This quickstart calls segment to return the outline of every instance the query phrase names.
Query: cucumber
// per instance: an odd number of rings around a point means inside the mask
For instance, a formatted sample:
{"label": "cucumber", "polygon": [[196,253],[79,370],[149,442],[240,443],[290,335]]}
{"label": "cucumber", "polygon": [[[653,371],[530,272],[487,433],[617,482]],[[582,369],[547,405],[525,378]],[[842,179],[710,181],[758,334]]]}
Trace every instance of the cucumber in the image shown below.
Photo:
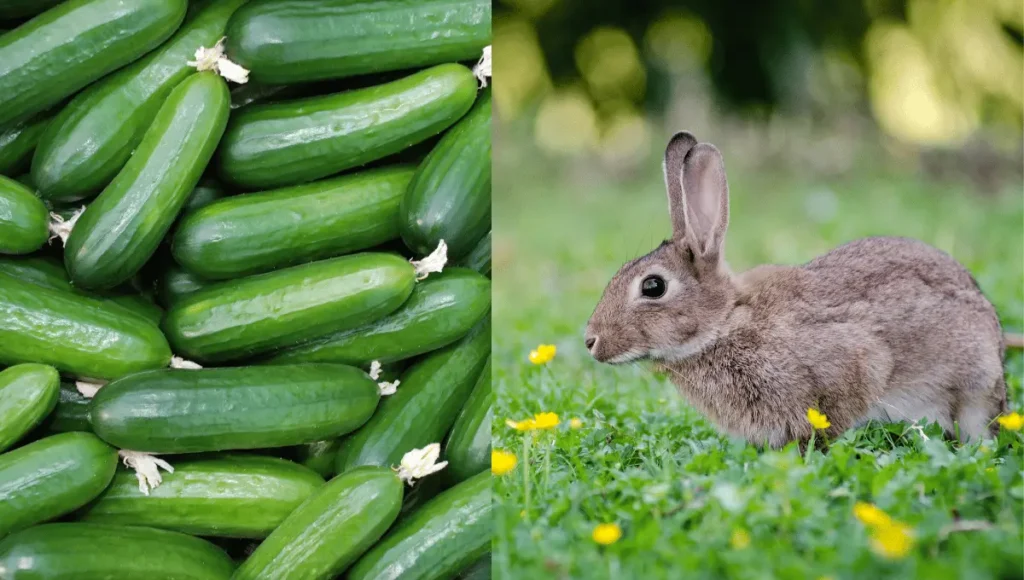
{"label": "cucumber", "polygon": [[418,68],[441,63],[478,59],[491,37],[491,4],[489,0],[257,0],[244,7],[230,22],[227,33],[229,54],[250,71],[253,78],[260,82],[283,84],[352,76],[376,72]]}
{"label": "cucumber", "polygon": [[241,367],[197,370],[162,370],[135,374],[107,384],[94,396],[90,410],[91,425],[96,435],[117,447],[152,453],[187,453],[241,449],[256,449],[291,446],[345,434],[363,425],[374,412],[380,397],[377,385],[361,370],[343,365],[309,364],[274,367]]}
{"label": "cucumber", "polygon": [[288,516],[238,568],[233,580],[255,580],[267,578],[278,580],[327,580],[338,575],[382,536],[398,516],[405,485],[391,468],[364,467],[336,477]]}
{"label": "cucumber", "polygon": [[28,117],[48,108],[107,74],[133,61],[159,45],[179,27],[186,13],[187,0],[68,0],[0,37],[0,127]]}
{"label": "cucumber", "polygon": [[174,258],[189,271],[210,280],[227,279],[270,271],[278,268],[366,249],[398,237],[398,207],[414,171],[406,167],[389,167],[293,187],[223,199],[184,218],[175,233],[172,248]]}
{"label": "cucumber", "polygon": [[18,122],[6,128],[0,128],[0,174],[7,175],[15,175],[27,170],[34,150],[51,117],[48,113],[41,113],[26,120]]}
{"label": "cucumber", "polygon": [[384,364],[405,359],[443,347],[459,339],[487,314],[490,304],[490,280],[467,269],[452,268],[436,274],[417,284],[408,300],[397,311],[382,319],[348,330],[339,332],[283,351],[269,359],[269,364],[285,364],[299,362],[335,362],[365,367],[375,360]]}
{"label": "cucumber", "polygon": [[0,536],[71,512],[97,497],[111,481],[117,465],[117,452],[92,434],[75,432],[53,435],[0,455]]}
{"label": "cucumber", "polygon": [[65,264],[74,283],[85,288],[111,288],[134,276],[153,255],[188,199],[211,158],[225,128],[229,111],[229,94],[225,81],[213,71],[192,74],[174,88],[162,105],[131,158],[117,176],[89,206],[79,219],[65,245]]}
{"label": "cucumber", "polygon": [[161,580],[229,580],[235,565],[224,551],[206,540],[171,531],[138,527],[128,527],[88,523],[50,523],[25,530],[0,541],[0,571],[7,570],[15,571],[11,579],[84,580],[136,579]]}
{"label": "cucumber", "polygon": [[388,254],[364,253],[297,266],[261,275],[211,285],[178,300],[168,310],[163,323],[164,332],[178,353],[192,360],[214,362],[234,359],[269,351],[378,319],[396,310],[410,295],[415,284],[415,271],[411,264],[400,257]]}
{"label": "cucumber", "polygon": [[444,455],[449,464],[443,474],[450,483],[457,483],[488,469],[490,465],[491,441],[491,427],[493,420],[493,403],[491,383],[491,364],[489,359],[478,379],[473,391],[453,425],[444,449]]}
{"label": "cucumber", "polygon": [[[7,20],[30,17],[40,13],[60,3],[63,0],[0,0],[0,20]],[[1,30],[0,33],[6,32]]]}
{"label": "cucumber", "polygon": [[53,410],[57,402],[59,390],[59,374],[53,367],[31,363],[12,366],[0,372],[0,452],[9,448],[36,425]]}
{"label": "cucumber", "polygon": [[314,180],[388,156],[439,133],[454,123],[468,111],[476,96],[477,82],[471,71],[460,64],[445,64],[421,71],[396,81],[368,88],[289,102],[250,106],[237,110],[232,117],[220,148],[220,174],[225,181],[246,189],[280,187]]}
{"label": "cucumber", "polygon": [[491,230],[487,233],[466,256],[457,262],[458,265],[473,269],[485,275],[489,275],[491,271]]}
{"label": "cucumber", "polygon": [[490,473],[484,472],[442,493],[402,520],[348,571],[347,580],[379,580],[400,578],[404,580],[440,580],[454,577],[490,551],[493,532]]}
{"label": "cucumber", "polygon": [[49,236],[49,214],[44,204],[27,187],[12,179],[0,175],[0,254],[24,254],[36,251],[44,245]]}
{"label": "cucumber", "polygon": [[219,457],[174,462],[174,472],[165,474],[162,483],[145,495],[140,491],[136,475],[128,470],[118,472],[105,492],[78,515],[81,521],[111,524],[147,526],[203,536],[247,538],[263,538],[270,534],[292,511],[324,485],[324,480],[314,472],[292,462],[277,458],[252,455],[227,455]]}
{"label": "cucumber", "polygon": [[101,190],[117,175],[137,147],[161,106],[175,87],[196,71],[189,64],[198,46],[212,47],[222,36],[229,17],[246,0],[213,0],[189,15],[184,24],[167,42],[141,59],[92,85],[72,99],[54,119],[40,141],[32,161],[33,178],[42,197],[56,201],[72,201],[88,197]]}
{"label": "cucumber", "polygon": [[181,211],[181,215],[188,215],[227,196],[221,185],[216,181],[212,179],[202,179],[198,185],[193,189]]}
{"label": "cucumber", "polygon": [[430,253],[442,238],[447,243],[449,258],[456,260],[467,255],[490,229],[491,207],[491,103],[490,90],[485,90],[467,115],[446,133],[420,166],[402,202],[399,223],[402,237],[408,247],[420,256]]}
{"label": "cucumber", "polygon": [[203,280],[175,264],[169,264],[157,280],[157,298],[161,305],[168,308],[184,296],[191,294],[209,285],[207,281]]}
{"label": "cucumber", "polygon": [[336,473],[344,473],[361,465],[389,466],[398,465],[405,452],[442,440],[471,392],[490,352],[490,320],[486,319],[476,325],[468,335],[456,343],[429,355],[406,371],[397,392],[384,400],[375,414],[363,427],[342,441],[336,463]]}
{"label": "cucumber", "polygon": [[172,356],[166,340],[158,328],[116,305],[63,291],[43,287],[0,273],[0,364],[12,365],[24,362],[35,362],[52,365],[65,374],[84,379],[112,380],[130,373],[167,366]]}
{"label": "cucumber", "polygon": [[91,432],[91,426],[89,422],[89,408],[90,400],[79,392],[74,383],[62,382],[59,388],[58,400],[55,408],[42,424],[47,433],[59,433],[75,431]]}
{"label": "cucumber", "polygon": [[492,576],[491,560],[493,556],[488,552],[458,576],[456,580],[491,580]]}

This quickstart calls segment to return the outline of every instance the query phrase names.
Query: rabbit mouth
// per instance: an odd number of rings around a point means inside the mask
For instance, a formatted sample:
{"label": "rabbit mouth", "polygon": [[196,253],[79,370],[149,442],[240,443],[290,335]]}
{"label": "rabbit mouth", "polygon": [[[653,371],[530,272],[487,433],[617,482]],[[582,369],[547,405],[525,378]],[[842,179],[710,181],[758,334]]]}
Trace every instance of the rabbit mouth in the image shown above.
{"label": "rabbit mouth", "polygon": [[647,352],[636,349],[630,349],[625,352],[610,358],[605,362],[609,364],[623,364],[637,361],[647,356]]}

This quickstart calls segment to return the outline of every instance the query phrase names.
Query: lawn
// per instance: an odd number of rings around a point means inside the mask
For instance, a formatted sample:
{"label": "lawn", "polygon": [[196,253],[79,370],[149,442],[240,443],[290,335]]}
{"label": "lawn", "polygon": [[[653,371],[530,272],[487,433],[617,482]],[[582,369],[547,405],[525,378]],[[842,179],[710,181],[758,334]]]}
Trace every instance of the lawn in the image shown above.
{"label": "lawn", "polygon": [[[494,370],[496,397],[495,447],[516,453],[520,465],[496,481],[497,520],[494,553],[496,579],[584,578],[739,578],[850,579],[854,578],[1007,579],[1024,577],[1023,432],[1002,432],[998,440],[962,446],[944,440],[936,426],[872,425],[851,431],[805,458],[795,446],[766,452],[720,433],[681,398],[667,379],[655,375],[643,364],[614,367],[595,363],[584,348],[581,332],[604,286],[621,263],[654,247],[669,231],[663,185],[653,159],[650,180],[622,185],[568,184],[535,179],[497,163],[494,184]],[[1024,203],[1019,184],[996,197],[970,195],[968,185],[930,183],[908,175],[866,175],[830,182],[733,174],[727,258],[736,271],[761,263],[798,264],[856,237],[890,234],[917,237],[951,253],[970,268],[1009,330],[1024,328]],[[853,515],[855,502],[870,502],[907,527],[884,544],[900,553],[900,540],[910,543],[905,555],[886,559],[872,543],[873,532]],[[556,412],[562,422],[554,429],[523,434],[504,425],[505,418],[524,419],[538,412]],[[1024,359],[1018,351],[1007,360],[1012,409],[1024,410],[1021,382]],[[592,531],[602,522],[620,525],[622,538],[606,547],[593,542]],[[543,342],[557,345],[557,356],[545,365],[531,365],[527,353]]]}

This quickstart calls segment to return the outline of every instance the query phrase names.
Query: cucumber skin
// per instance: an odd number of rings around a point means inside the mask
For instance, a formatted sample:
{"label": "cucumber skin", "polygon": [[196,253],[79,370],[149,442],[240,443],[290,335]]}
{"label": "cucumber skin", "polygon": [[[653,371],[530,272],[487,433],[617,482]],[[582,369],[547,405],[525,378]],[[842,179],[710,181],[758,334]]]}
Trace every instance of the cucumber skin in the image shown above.
{"label": "cucumber skin", "polygon": [[489,90],[485,90],[468,113],[450,131],[446,133],[420,166],[402,202],[400,224],[402,237],[408,247],[418,255],[426,255],[435,249],[441,239],[446,240],[449,258],[456,260],[466,256],[491,228],[491,98]]}
{"label": "cucumber skin", "polygon": [[233,580],[256,580],[264,578],[279,580],[323,580],[334,578],[381,538],[398,516],[405,486],[390,468],[363,467],[335,478],[288,516],[246,560],[236,571]]}
{"label": "cucumber skin", "polygon": [[188,17],[180,29],[156,50],[139,60],[94,84],[76,96],[58,113],[38,144],[32,163],[33,179],[42,197],[49,200],[67,202],[86,198],[100,191],[115,177],[132,155],[161,106],[175,87],[196,71],[188,64],[198,46],[212,47],[222,36],[229,17],[245,0],[215,0]]}
{"label": "cucumber skin", "polygon": [[146,496],[140,491],[135,473],[125,470],[117,472],[107,490],[78,514],[78,520],[98,523],[143,526],[171,530],[198,536],[206,536],[261,539],[266,537],[300,504],[324,486],[324,479],[307,468],[279,458],[249,455],[227,455],[219,457],[174,462],[175,472],[163,474],[163,482]]}
{"label": "cucumber skin", "polygon": [[179,300],[209,285],[208,281],[203,280],[175,264],[168,264],[157,282],[157,299],[164,308],[169,308]]}
{"label": "cucumber skin", "polygon": [[17,181],[0,175],[0,254],[24,254],[36,251],[44,245],[49,236],[49,214],[45,205],[26,187]]}
{"label": "cucumber skin", "polygon": [[0,541],[0,570],[17,570],[16,578],[58,580],[109,580],[115,578],[185,579],[192,580],[229,580],[235,565],[223,550],[203,539],[165,530],[86,523],[48,523],[14,534]]}
{"label": "cucumber skin", "polygon": [[178,354],[193,360],[215,362],[236,359],[274,350],[383,317],[397,309],[407,300],[415,284],[414,268],[402,258],[388,254],[363,253],[297,266],[247,278],[214,284],[182,298],[171,306],[164,319],[163,330]]}
{"label": "cucumber skin", "polygon": [[37,144],[52,117],[46,113],[40,113],[27,120],[16,123],[6,128],[0,128],[0,174],[7,175],[16,175],[29,168],[32,154]]}
{"label": "cucumber skin", "polygon": [[186,13],[187,0],[138,0],[130,4],[120,0],[68,0],[0,37],[0,127],[45,110],[99,78],[131,62],[162,43],[179,27]]}
{"label": "cucumber skin", "polygon": [[59,387],[57,404],[43,423],[44,431],[52,434],[76,431],[91,432],[91,426],[89,422],[89,407],[90,399],[79,393],[74,383],[62,382]]}
{"label": "cucumber skin", "polygon": [[173,89],[157,113],[131,158],[114,179],[82,214],[65,245],[65,264],[74,284],[87,288],[111,288],[125,281],[138,272],[156,251],[195,187],[212,156],[227,123],[230,96],[225,81],[212,71],[191,75]]}
{"label": "cucumber skin", "polygon": [[4,535],[59,516],[77,509],[99,495],[111,481],[117,465],[117,452],[92,434],[74,432],[53,435],[0,455],[0,538]]}
{"label": "cucumber skin", "polygon": [[[0,20],[7,20],[30,17],[49,9],[63,1],[61,0],[0,0]],[[0,34],[6,31],[0,30]]]}
{"label": "cucumber skin", "polygon": [[488,552],[458,576],[457,580],[492,580],[492,568],[491,564],[492,556],[490,552]]}
{"label": "cucumber skin", "polygon": [[404,580],[440,580],[453,577],[467,568],[490,550],[493,533],[491,479],[490,472],[484,472],[442,493],[402,520],[348,571],[347,580],[379,580],[400,578]]}
{"label": "cucumber skin", "polygon": [[243,8],[231,21],[227,32],[229,55],[250,70],[254,79],[272,84],[286,84],[396,70],[413,69],[443,63],[478,59],[491,37],[491,4],[489,0],[393,0],[385,2],[326,0],[258,0]]}
{"label": "cucumber skin", "polygon": [[93,431],[104,440],[120,448],[153,453],[179,453],[284,447],[342,435],[363,425],[375,411],[380,396],[377,385],[361,370],[343,365],[309,364],[274,367],[241,367],[195,370],[166,369],[135,374],[107,384],[91,401],[90,418]]}
{"label": "cucumber skin", "polygon": [[466,335],[487,313],[490,307],[490,281],[477,273],[461,268],[450,268],[439,274],[434,274],[417,284],[408,300],[395,312],[381,319],[362,326],[323,337],[276,354],[266,362],[270,364],[287,364],[301,362],[333,362],[365,367],[375,360],[385,364],[410,358],[448,345]]}
{"label": "cucumber skin", "polygon": [[171,352],[166,340],[157,327],[118,306],[94,299],[40,286],[0,273],[0,364],[11,365],[26,362],[49,364],[66,374],[79,378],[112,380],[131,373],[168,366],[171,358]]}
{"label": "cucumber skin", "polygon": [[221,185],[216,181],[211,179],[201,179],[189,196],[181,211],[182,216],[190,214],[227,196]]}
{"label": "cucumber skin", "polygon": [[175,233],[172,249],[175,260],[191,272],[210,280],[227,279],[267,272],[279,268],[367,249],[398,237],[398,207],[415,170],[407,167],[388,167],[287,188],[226,198],[210,205],[184,218]]}
{"label": "cucumber skin", "polygon": [[455,420],[458,413],[474,387],[477,378],[489,355],[491,342],[489,319],[484,319],[459,342],[429,355],[413,366],[403,375],[401,384],[395,394],[385,398],[372,418],[360,429],[342,441],[336,461],[336,473],[342,474],[359,466],[368,465],[387,467],[399,464],[403,455],[410,450],[441,441]]}
{"label": "cucumber skin", "polygon": [[475,270],[484,275],[490,275],[491,271],[491,259],[492,255],[491,240],[491,230],[487,233],[466,256],[457,262],[458,266],[463,266]]}
{"label": "cucumber skin", "polygon": [[50,366],[30,363],[10,367],[0,372],[0,452],[5,451],[33,428],[53,410],[58,401],[60,380],[58,371]]}
{"label": "cucumber skin", "polygon": [[479,375],[473,391],[453,425],[444,449],[444,457],[449,464],[442,474],[449,483],[454,484],[465,480],[488,469],[490,465],[491,439],[491,427],[493,420],[493,405],[491,375],[491,363],[490,358]]}
{"label": "cucumber skin", "polygon": [[454,123],[468,111],[476,97],[477,81],[470,70],[460,64],[443,64],[418,72],[396,81],[368,88],[290,102],[250,106],[238,110],[232,117],[220,148],[220,175],[227,182],[246,189],[278,187],[312,181],[397,153],[442,131]]}

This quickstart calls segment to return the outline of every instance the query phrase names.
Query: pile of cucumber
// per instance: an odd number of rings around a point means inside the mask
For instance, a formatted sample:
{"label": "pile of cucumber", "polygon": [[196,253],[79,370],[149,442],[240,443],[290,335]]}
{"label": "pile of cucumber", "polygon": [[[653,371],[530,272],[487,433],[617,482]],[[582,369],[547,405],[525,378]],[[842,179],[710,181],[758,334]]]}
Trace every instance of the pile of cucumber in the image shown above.
{"label": "pile of cucumber", "polygon": [[492,409],[490,377],[490,0],[0,0],[0,579],[437,579],[490,577],[491,503],[489,462]]}

